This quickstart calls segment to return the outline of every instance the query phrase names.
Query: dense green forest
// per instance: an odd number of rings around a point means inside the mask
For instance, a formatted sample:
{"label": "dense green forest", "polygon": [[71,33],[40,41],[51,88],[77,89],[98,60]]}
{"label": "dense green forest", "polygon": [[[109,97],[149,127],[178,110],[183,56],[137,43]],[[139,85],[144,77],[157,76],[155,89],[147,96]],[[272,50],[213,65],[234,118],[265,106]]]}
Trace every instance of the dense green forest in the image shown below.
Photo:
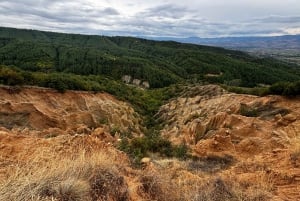
{"label": "dense green forest", "polygon": [[130,37],[118,37],[96,36],[72,34],[67,34],[8,28],[0,28],[0,64],[8,66],[13,66],[25,71],[31,72],[50,73],[60,72],[86,76],[93,75],[102,75],[119,81],[123,75],[130,75],[134,78],[142,80],[149,81],[151,88],[158,88],[188,80],[193,82],[204,81],[244,87],[253,87],[262,84],[272,84],[281,81],[295,81],[300,80],[300,72],[297,68],[272,59],[261,59],[252,57],[242,52],[227,50],[220,48],[171,42],[164,42],[154,41]]}

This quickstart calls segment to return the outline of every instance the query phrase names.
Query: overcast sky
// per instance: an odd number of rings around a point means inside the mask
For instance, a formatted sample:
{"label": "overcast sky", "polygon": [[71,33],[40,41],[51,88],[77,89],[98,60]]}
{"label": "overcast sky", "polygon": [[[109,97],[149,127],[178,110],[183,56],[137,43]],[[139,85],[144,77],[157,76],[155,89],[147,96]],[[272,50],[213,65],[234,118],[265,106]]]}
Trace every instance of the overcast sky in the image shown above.
{"label": "overcast sky", "polygon": [[295,34],[300,34],[300,0],[166,0],[162,1],[156,0],[78,0],[71,1],[63,0],[0,0],[0,26],[63,32],[106,35],[156,36],[187,37],[193,36],[206,37],[274,35]]}

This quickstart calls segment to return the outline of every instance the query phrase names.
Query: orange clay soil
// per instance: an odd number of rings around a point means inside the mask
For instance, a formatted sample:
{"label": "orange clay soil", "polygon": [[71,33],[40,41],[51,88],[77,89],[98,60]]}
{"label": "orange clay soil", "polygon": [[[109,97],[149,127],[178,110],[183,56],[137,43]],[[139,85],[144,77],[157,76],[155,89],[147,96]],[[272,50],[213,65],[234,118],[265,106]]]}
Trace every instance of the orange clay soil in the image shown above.
{"label": "orange clay soil", "polygon": [[211,85],[204,86],[202,90],[208,90],[210,95],[208,96],[202,94],[189,97],[181,97],[176,99],[161,107],[159,114],[159,118],[168,122],[160,133],[175,144],[185,143],[190,146],[195,156],[207,158],[219,157],[224,159],[230,156],[234,158],[235,162],[226,170],[216,171],[218,175],[226,177],[233,175],[237,181],[248,185],[257,182],[257,176],[263,174],[265,178],[265,186],[269,185],[272,196],[271,200],[300,200],[300,98],[285,98],[278,96],[255,97],[256,96],[225,93]]}
{"label": "orange clay soil", "polygon": [[135,137],[141,136],[140,117],[129,104],[119,101],[109,94],[68,91],[62,94],[49,89],[37,88],[24,88],[19,91],[13,91],[6,87],[0,88],[0,200],[88,200],[173,200],[190,200],[194,201],[207,200],[292,200],[300,200],[300,98],[289,99],[278,96],[255,97],[257,96],[231,94],[214,85],[198,87],[196,91],[186,93],[162,106],[156,117],[166,123],[160,133],[174,144],[187,144],[194,159],[179,160],[172,158],[162,158],[154,155],[139,169],[134,168],[126,154],[116,149],[115,145],[120,141],[118,132],[111,135],[112,128],[118,128],[119,132],[125,132],[130,127]]}

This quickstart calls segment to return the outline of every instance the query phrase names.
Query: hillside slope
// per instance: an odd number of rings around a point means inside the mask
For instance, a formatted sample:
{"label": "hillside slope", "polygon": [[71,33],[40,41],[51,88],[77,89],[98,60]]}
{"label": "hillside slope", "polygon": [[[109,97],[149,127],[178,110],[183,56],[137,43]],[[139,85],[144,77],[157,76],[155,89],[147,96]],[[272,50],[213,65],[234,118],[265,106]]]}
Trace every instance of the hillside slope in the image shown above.
{"label": "hillside slope", "polygon": [[124,133],[130,130],[132,135],[141,135],[141,118],[129,104],[120,101],[108,94],[104,93],[96,93],[68,91],[62,94],[50,89],[42,88],[30,88],[32,87],[23,88],[19,91],[15,91],[9,87],[1,87],[0,90],[1,95],[0,100],[0,126],[10,130],[15,130],[27,133],[30,131],[34,131],[44,136],[47,135],[54,136],[64,134],[86,133],[89,134],[96,128],[102,126],[108,126],[107,131],[114,129]]}
{"label": "hillside slope", "polygon": [[[129,75],[134,79],[144,80],[149,82],[151,87],[163,87],[186,79],[201,80],[206,80],[211,82],[228,83],[234,82],[242,86],[254,86],[258,84],[270,84],[280,81],[294,81],[300,78],[299,71],[293,67],[274,60],[258,59],[250,56],[241,52],[212,47],[179,43],[175,42],[161,42],[129,37],[114,37],[67,34],[7,28],[0,28],[0,64],[9,65],[13,65],[25,70],[47,72],[68,72],[82,75],[97,74],[109,76],[119,80],[125,75]],[[205,76],[211,74],[215,76]]]}
{"label": "hillside slope", "polygon": [[[300,102],[299,97],[291,99],[278,96],[273,96],[259,97],[250,95],[236,94],[229,93],[217,86],[213,85],[191,88],[190,90],[195,95],[188,95],[188,91],[180,97],[171,101],[167,104],[162,106],[157,116],[165,123],[165,127],[161,130],[161,134],[173,142],[178,144],[183,143],[188,144],[193,151],[194,156],[207,158],[199,161],[195,168],[204,169],[201,171],[211,171],[221,176],[235,175],[236,181],[253,182],[263,182],[256,179],[257,175],[264,174],[265,179],[264,186],[272,185],[274,197],[270,200],[299,200],[300,172]],[[231,156],[236,160],[234,164],[231,164],[229,170],[223,167],[232,160]],[[213,164],[205,164],[205,159],[207,163],[211,162]],[[218,167],[218,160],[222,160],[221,161]]]}

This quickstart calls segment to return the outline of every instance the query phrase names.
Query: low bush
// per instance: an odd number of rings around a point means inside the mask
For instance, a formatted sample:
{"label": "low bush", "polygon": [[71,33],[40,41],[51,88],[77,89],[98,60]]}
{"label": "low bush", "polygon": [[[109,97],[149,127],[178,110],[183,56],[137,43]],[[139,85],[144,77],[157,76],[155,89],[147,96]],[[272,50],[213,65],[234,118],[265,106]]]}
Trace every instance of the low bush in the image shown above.
{"label": "low bush", "polygon": [[171,142],[166,139],[163,138],[159,135],[154,135],[152,136],[148,136],[136,138],[129,140],[126,138],[122,139],[118,147],[121,150],[126,152],[132,158],[134,163],[138,164],[142,158],[148,156],[150,152],[151,153],[158,153],[162,156],[167,157],[176,157],[182,159],[189,157],[188,152],[188,147],[185,145],[172,145]]}
{"label": "low bush", "polygon": [[296,81],[298,82],[279,82],[272,85],[269,89],[269,93],[272,94],[288,96],[295,96],[300,95],[300,81]]}
{"label": "low bush", "polygon": [[255,117],[259,116],[260,110],[259,112],[259,108],[251,107],[246,106],[248,105],[241,105],[240,107],[240,111],[239,111],[242,116],[251,117]]}
{"label": "low bush", "polygon": [[268,94],[269,92],[269,88],[265,87],[258,87],[248,88],[244,87],[230,86],[223,85],[222,87],[228,91],[231,92],[239,94],[246,94],[260,96],[264,96]]}
{"label": "low bush", "polygon": [[12,68],[8,68],[3,66],[0,66],[0,84],[11,85],[11,86],[20,85],[24,84],[24,78],[21,74],[21,73],[16,70]]}

